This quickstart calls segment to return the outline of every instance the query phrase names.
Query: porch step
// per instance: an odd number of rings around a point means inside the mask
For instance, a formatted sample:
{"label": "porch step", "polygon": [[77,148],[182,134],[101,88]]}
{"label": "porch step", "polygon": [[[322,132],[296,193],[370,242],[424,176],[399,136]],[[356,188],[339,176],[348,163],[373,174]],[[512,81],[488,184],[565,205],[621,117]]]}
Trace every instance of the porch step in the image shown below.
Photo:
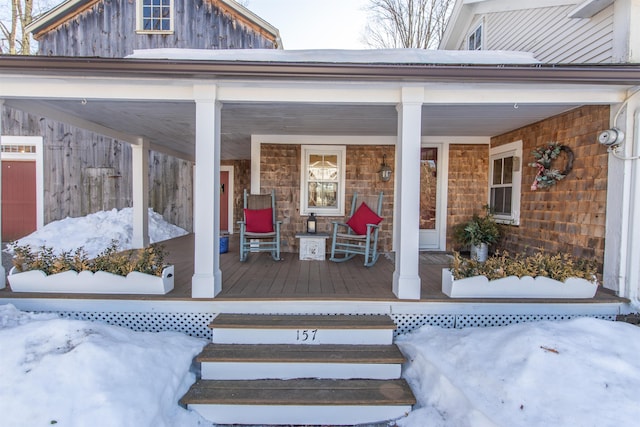
{"label": "porch step", "polygon": [[203,379],[228,380],[247,380],[277,378],[281,379],[304,378],[325,378],[344,379],[355,378],[388,379],[399,378],[401,373],[401,365],[406,360],[396,345],[338,345],[332,344],[320,345],[276,344],[251,345],[243,344],[208,344],[196,360],[201,363],[201,374]]}
{"label": "porch step", "polygon": [[402,417],[410,411],[415,399],[407,383],[400,378],[401,366],[405,359],[393,341],[394,322],[389,316],[305,315],[257,315],[219,314],[211,323],[213,343],[206,346],[196,360],[201,364],[201,378],[180,401],[215,424],[351,425],[382,422]]}
{"label": "porch step", "polygon": [[358,315],[250,315],[236,314],[219,314],[209,325],[213,332],[213,342],[228,344],[327,344],[380,345],[391,344],[393,340],[393,332],[396,327],[392,319],[387,316],[374,315],[370,316]]}
{"label": "porch step", "polygon": [[189,407],[196,410],[204,417],[217,424],[324,424],[345,425],[378,422],[401,417],[410,411],[415,399],[405,380],[373,380],[296,379],[286,380],[224,381],[199,380],[180,401]]}

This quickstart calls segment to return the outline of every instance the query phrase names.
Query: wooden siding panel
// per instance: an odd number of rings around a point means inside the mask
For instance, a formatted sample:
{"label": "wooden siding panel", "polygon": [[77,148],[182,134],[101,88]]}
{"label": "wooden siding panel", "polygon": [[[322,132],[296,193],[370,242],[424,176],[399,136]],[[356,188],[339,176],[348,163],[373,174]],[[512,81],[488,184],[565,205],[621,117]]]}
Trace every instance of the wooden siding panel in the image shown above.
{"label": "wooden siding panel", "polygon": [[128,0],[103,0],[79,14],[72,19],[41,36],[39,42],[39,55],[79,56],[123,57],[133,53],[133,49],[168,48],[219,49],[240,48],[276,48],[274,41],[250,26],[242,23],[230,14],[223,12],[208,0],[174,0],[174,34],[136,34],[136,2]]}
{"label": "wooden siding panel", "polygon": [[589,19],[571,19],[567,17],[574,5],[519,10],[486,14],[484,18],[485,22],[485,48],[489,50],[531,51],[540,61],[548,63],[590,63],[611,62],[613,45],[613,5]]}
{"label": "wooden siding panel", "polygon": [[[132,206],[131,145],[110,138],[18,110],[4,107],[2,117],[2,128],[7,130],[7,134],[18,136],[43,136],[45,143],[43,149],[44,165],[44,223],[68,217],[78,217],[101,210],[117,209]],[[192,230],[192,163],[151,151],[150,156],[150,190],[149,205],[168,221],[188,230]]]}
{"label": "wooden siding panel", "polygon": [[[502,244],[505,249],[515,252],[531,251],[541,248],[550,252],[567,252],[576,256],[591,257],[601,262],[603,258],[606,214],[607,170],[607,149],[596,142],[599,130],[609,127],[609,106],[585,106],[491,139],[493,147],[519,140],[523,140],[523,175],[521,203],[521,221],[519,227],[509,227]],[[551,141],[557,141],[570,147],[575,155],[573,170],[566,178],[547,190],[532,191],[530,187],[537,170],[526,165],[533,161],[531,150]]]}
{"label": "wooden siding panel", "polygon": [[164,219],[189,231],[193,230],[193,163],[185,160],[153,151],[149,155],[149,206],[162,215]]}

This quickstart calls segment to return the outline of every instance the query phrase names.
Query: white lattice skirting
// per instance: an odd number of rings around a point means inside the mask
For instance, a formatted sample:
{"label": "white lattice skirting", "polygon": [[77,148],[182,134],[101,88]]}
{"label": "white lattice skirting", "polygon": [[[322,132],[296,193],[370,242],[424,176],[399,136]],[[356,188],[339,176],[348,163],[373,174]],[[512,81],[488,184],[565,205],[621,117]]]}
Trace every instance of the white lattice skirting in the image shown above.
{"label": "white lattice skirting", "polygon": [[[211,339],[211,330],[207,327],[214,317],[216,313],[178,313],[122,312],[57,312],[61,317],[80,320],[95,321],[128,328],[135,331],[155,332],[166,331],[174,331],[201,338]],[[499,315],[479,314],[474,315],[454,314],[450,315],[406,314],[391,315],[397,327],[396,336],[408,333],[424,325],[452,328],[503,326],[513,324],[549,320],[555,321],[562,320],[567,320],[579,317],[593,317],[605,320],[614,321],[616,316],[612,314],[596,315],[556,314],[503,314]]]}

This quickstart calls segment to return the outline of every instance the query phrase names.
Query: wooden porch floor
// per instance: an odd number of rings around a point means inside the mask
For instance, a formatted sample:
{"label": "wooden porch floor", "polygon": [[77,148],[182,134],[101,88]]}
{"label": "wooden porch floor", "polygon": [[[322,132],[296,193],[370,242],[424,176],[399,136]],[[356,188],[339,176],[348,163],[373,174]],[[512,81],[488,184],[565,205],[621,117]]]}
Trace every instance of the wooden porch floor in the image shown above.
{"label": "wooden porch floor", "polygon": [[[220,257],[223,281],[222,291],[215,299],[222,301],[263,300],[268,301],[289,300],[348,301],[352,300],[373,301],[398,301],[392,290],[394,262],[382,254],[374,267],[364,267],[362,256],[344,263],[336,263],[329,261],[299,261],[297,253],[282,253],[282,261],[274,261],[269,254],[263,253],[250,254],[244,263],[239,262],[238,239],[234,236],[229,239],[229,251]],[[165,295],[121,295],[87,294],[13,293],[9,287],[0,290],[0,298],[55,298],[90,299],[167,300],[191,301],[191,282],[193,271],[194,235],[191,234],[163,242],[169,254],[167,261],[175,266],[174,290]],[[448,265],[446,254],[422,253],[419,271],[421,282],[421,301],[440,302],[463,302],[520,303],[525,300],[509,299],[452,299],[441,292],[441,270]],[[607,289],[600,289],[595,298],[586,300],[562,300],[562,302],[597,303],[618,303],[626,301]],[[530,299],[525,302],[541,302],[558,300],[538,300]]]}

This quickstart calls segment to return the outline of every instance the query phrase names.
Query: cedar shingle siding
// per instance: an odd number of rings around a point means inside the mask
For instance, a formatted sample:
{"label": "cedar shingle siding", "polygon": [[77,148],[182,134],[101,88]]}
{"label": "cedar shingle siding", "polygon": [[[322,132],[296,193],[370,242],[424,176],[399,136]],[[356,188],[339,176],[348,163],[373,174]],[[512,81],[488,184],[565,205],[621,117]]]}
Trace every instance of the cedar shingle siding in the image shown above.
{"label": "cedar shingle siding", "polygon": [[[491,139],[494,146],[518,140],[523,140],[523,174],[521,208],[521,226],[510,227],[503,246],[510,251],[531,251],[540,247],[551,252],[563,251],[578,256],[593,257],[602,262],[604,254],[606,200],[607,194],[608,155],[606,149],[596,141],[598,132],[609,127],[609,106],[586,106]],[[530,187],[536,174],[536,169],[527,165],[534,160],[530,151],[552,140],[571,147],[575,156],[573,169],[567,177],[547,190],[543,189],[532,191]],[[564,167],[562,162],[558,167]]]}
{"label": "cedar shingle siding", "polygon": [[[278,219],[283,221],[282,228],[283,251],[294,252],[298,250],[295,234],[306,230],[306,218],[299,215],[300,199],[300,183],[301,149],[299,145],[261,144],[261,186],[264,193],[272,189],[276,190]],[[349,212],[353,192],[357,190],[358,194],[373,195],[384,191],[381,229],[378,242],[380,251],[391,251],[392,245],[394,172],[390,181],[382,182],[378,176],[383,154],[387,155],[387,163],[393,165],[395,146],[347,146],[346,155],[346,173],[345,214]],[[331,221],[343,221],[347,218],[322,216],[318,218],[318,231],[331,233]]]}

